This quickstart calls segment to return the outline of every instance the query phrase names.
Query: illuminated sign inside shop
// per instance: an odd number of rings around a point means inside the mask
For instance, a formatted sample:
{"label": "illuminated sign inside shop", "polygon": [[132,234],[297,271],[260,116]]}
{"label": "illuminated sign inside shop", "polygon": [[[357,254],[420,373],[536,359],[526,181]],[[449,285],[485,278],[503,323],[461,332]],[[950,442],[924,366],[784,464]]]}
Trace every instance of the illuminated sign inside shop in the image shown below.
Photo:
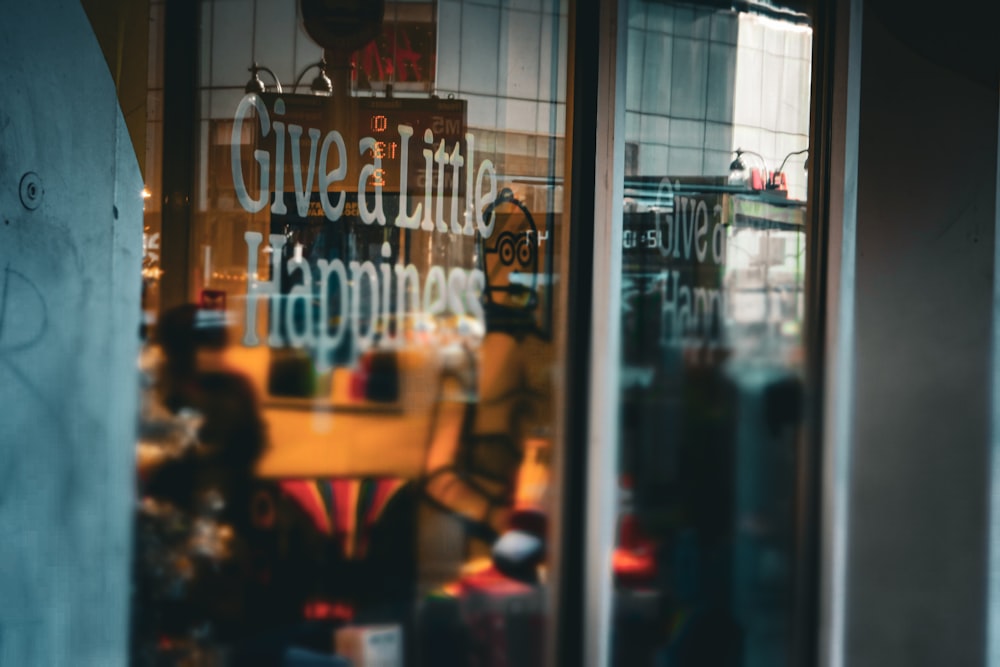
{"label": "illuminated sign inside shop", "polygon": [[[412,195],[426,194],[428,186],[436,193],[440,181],[443,194],[456,196],[455,187],[462,193],[467,192],[470,169],[465,182],[457,176],[456,169],[440,169],[438,152],[430,148],[408,151],[408,164],[403,164],[404,155],[398,131],[400,125],[412,128],[412,136],[426,138],[429,130],[439,150],[441,141],[448,147],[461,147],[465,139],[466,102],[462,100],[387,98],[354,98],[358,118],[356,128],[359,137],[370,136],[376,141],[367,157],[383,161],[381,169],[373,173],[367,185],[369,189],[380,185],[387,191],[399,191],[402,185],[400,179],[405,170],[407,187]],[[465,159],[459,151],[457,156],[460,166],[464,165]]]}

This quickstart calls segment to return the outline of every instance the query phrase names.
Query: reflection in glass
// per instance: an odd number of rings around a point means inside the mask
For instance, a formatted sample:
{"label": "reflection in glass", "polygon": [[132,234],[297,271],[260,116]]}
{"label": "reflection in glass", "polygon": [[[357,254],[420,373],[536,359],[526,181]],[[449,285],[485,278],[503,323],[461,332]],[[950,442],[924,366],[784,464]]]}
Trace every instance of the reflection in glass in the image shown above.
{"label": "reflection in glass", "polygon": [[811,33],[808,17],[784,7],[750,5],[742,11],[630,0],[629,7],[622,299],[621,410],[617,541],[613,556],[614,582],[613,663],[617,665],[734,666],[787,664],[790,650],[796,460],[802,405],[806,159],[808,140]]}

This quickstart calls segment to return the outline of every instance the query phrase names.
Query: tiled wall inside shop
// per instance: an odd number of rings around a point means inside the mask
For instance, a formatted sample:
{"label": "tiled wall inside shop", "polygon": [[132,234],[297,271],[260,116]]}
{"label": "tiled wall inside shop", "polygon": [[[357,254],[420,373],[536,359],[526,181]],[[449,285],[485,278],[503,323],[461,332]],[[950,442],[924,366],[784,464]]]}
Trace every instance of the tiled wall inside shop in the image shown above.
{"label": "tiled wall inside shop", "polygon": [[545,135],[563,135],[565,114],[567,18],[564,0],[519,0],[508,2],[455,2],[443,0],[439,5],[438,69],[437,90],[442,97],[451,94],[469,101],[469,125],[475,127]]}
{"label": "tiled wall inside shop", "polygon": [[[500,175],[509,177],[544,176],[561,173],[564,147],[567,38],[567,0],[442,0],[437,3],[437,40],[436,71],[431,92],[442,97],[454,96],[468,101],[468,126],[476,133],[480,157],[492,157]],[[303,69],[322,58],[322,49],[305,33],[298,15],[297,3],[277,0],[203,0],[201,7],[201,59],[200,70],[202,130],[201,163],[206,165],[214,135],[210,121],[231,119],[250,76],[249,67],[254,61],[272,70],[287,91]],[[209,202],[209,182],[200,177],[198,201],[204,206]],[[429,93],[396,88],[396,96],[424,96]],[[270,88],[272,81],[265,71],[260,76]],[[387,22],[394,13],[387,8]],[[303,78],[307,83],[315,71]]]}
{"label": "tiled wall inside shop", "polygon": [[[629,5],[628,42],[628,77],[626,83],[626,142],[632,145],[629,168],[634,174],[681,176],[725,176],[737,147],[761,153],[770,169],[776,169],[786,154],[807,146],[811,33],[810,29],[749,14],[633,0]],[[786,166],[792,196],[805,198],[805,180],[801,170],[803,155]]]}
{"label": "tiled wall inside shop", "polygon": [[[469,101],[469,124],[473,127],[517,132],[561,135],[564,131],[567,27],[566,0],[514,0],[510,2],[455,2],[444,0],[438,3],[438,45],[435,93],[443,97],[453,95]],[[203,102],[203,118],[229,118],[238,102],[249,76],[248,67],[255,61],[272,69],[286,89],[306,66],[319,60],[323,52],[305,33],[298,18],[296,4],[280,0],[205,0],[202,4],[202,54],[199,83],[206,92]],[[260,75],[267,85],[271,83],[266,72]]]}

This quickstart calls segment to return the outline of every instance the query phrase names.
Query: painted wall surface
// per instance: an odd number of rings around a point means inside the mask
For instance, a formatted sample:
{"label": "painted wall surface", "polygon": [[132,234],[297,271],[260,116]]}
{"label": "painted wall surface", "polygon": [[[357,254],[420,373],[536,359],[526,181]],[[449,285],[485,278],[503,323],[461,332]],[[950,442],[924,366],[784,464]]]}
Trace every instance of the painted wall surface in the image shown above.
{"label": "painted wall surface", "polygon": [[124,665],[126,654],[137,383],[135,365],[138,342],[142,209],[140,173],[107,65],[80,4],[72,0],[25,3],[3,0],[0,27],[0,240],[0,666]]}
{"label": "painted wall surface", "polygon": [[932,64],[898,42],[873,14],[865,13],[863,31],[857,232],[856,345],[848,556],[845,663],[855,667],[984,665],[991,352],[998,90]]}

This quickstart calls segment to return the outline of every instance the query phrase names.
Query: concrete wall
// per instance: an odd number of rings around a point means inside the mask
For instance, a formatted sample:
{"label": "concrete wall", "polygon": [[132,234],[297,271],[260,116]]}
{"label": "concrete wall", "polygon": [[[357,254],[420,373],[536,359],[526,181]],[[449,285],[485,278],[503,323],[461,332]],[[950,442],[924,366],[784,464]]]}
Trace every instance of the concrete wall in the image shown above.
{"label": "concrete wall", "polygon": [[[138,342],[142,209],[140,173],[108,68],[82,7],[73,0],[50,0],[34,3],[6,2],[0,27],[0,221],[0,667],[75,665],[111,666],[124,664],[126,656],[137,385],[135,366]],[[21,184],[34,181],[35,189],[21,195]]]}
{"label": "concrete wall", "polygon": [[853,667],[984,665],[985,632],[992,307],[998,112],[998,90],[927,62],[895,39],[875,15],[866,12],[863,18],[856,262],[853,408],[848,529],[844,663]]}

